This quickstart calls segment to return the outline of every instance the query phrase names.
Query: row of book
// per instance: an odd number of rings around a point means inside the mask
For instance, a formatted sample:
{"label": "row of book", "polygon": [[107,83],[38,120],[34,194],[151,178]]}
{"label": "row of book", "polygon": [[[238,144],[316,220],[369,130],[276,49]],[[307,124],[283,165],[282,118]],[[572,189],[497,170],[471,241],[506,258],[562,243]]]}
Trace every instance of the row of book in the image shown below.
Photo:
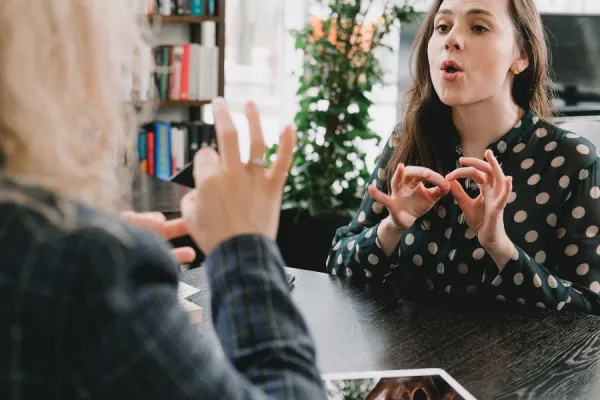
{"label": "row of book", "polygon": [[216,45],[216,24],[213,20],[202,24],[202,44],[192,43],[163,45],[141,48],[135,53],[124,71],[123,97],[125,101],[140,102],[160,100],[193,101],[209,101],[218,96],[220,63],[220,49]]}
{"label": "row of book", "polygon": [[174,15],[213,16],[216,16],[219,8],[219,0],[144,0],[140,2],[140,7],[139,14],[158,15],[163,15],[167,16]]}
{"label": "row of book", "polygon": [[182,169],[193,160],[194,155],[200,148],[211,147],[217,150],[217,145],[215,129],[213,124],[208,124],[201,121],[174,122],[170,121],[154,121],[143,126],[138,135],[138,158],[140,171],[163,180],[167,180]]}
{"label": "row of book", "polygon": [[155,85],[157,92],[154,98],[161,100],[210,100],[218,96],[219,68],[219,48],[213,45],[203,45],[192,43],[178,45],[163,45],[153,48]]}

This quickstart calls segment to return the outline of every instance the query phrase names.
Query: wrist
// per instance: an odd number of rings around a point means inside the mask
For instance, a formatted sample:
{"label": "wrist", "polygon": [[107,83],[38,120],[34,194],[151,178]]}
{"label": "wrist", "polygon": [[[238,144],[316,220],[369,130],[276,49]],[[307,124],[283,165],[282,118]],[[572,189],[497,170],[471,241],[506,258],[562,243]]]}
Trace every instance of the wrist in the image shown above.
{"label": "wrist", "polygon": [[400,234],[400,235],[408,228],[403,228],[399,226],[394,222],[393,218],[389,215],[387,217],[382,220],[380,224],[385,231],[392,234]]}
{"label": "wrist", "polygon": [[516,248],[510,239],[507,236],[491,245],[485,246],[484,247],[490,256],[494,261],[498,267],[501,272],[506,265],[514,256],[517,252]]}

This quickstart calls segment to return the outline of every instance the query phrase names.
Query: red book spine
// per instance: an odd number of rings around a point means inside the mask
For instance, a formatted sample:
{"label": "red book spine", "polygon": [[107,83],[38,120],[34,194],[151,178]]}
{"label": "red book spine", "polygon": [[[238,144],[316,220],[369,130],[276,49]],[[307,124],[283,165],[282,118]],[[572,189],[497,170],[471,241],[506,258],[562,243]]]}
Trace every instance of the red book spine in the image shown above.
{"label": "red book spine", "polygon": [[149,176],[155,176],[155,134],[153,131],[147,131],[147,149],[148,171]]}
{"label": "red book spine", "polygon": [[183,45],[181,73],[180,98],[182,100],[189,100],[189,82],[190,60],[190,44],[185,44]]}

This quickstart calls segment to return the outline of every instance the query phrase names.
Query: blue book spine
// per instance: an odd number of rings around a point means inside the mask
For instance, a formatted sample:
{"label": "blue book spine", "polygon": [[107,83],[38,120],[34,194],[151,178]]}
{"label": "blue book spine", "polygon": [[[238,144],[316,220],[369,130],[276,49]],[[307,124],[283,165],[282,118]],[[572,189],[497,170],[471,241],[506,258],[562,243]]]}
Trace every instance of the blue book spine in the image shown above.
{"label": "blue book spine", "polygon": [[163,180],[168,180],[171,176],[171,127],[169,122],[159,121],[155,123],[155,137],[156,177]]}
{"label": "blue book spine", "polygon": [[147,146],[146,144],[147,136],[145,131],[140,131],[138,134],[138,160],[141,161],[145,160],[147,156],[146,151],[147,153]]}
{"label": "blue book spine", "polygon": [[205,15],[204,14],[204,0],[190,0],[191,4],[191,11],[192,15],[199,16]]}
{"label": "blue book spine", "polygon": [[216,14],[216,0],[208,0],[208,14],[211,16],[215,16]]}

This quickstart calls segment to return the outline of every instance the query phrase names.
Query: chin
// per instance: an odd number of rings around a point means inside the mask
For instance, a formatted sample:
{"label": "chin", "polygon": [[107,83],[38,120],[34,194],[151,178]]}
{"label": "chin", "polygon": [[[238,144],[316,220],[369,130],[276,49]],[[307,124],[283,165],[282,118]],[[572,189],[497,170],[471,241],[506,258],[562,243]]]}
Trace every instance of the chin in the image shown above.
{"label": "chin", "polygon": [[437,92],[438,96],[443,104],[452,107],[468,105],[473,103],[472,99],[468,98],[468,97],[461,93],[441,93]]}

